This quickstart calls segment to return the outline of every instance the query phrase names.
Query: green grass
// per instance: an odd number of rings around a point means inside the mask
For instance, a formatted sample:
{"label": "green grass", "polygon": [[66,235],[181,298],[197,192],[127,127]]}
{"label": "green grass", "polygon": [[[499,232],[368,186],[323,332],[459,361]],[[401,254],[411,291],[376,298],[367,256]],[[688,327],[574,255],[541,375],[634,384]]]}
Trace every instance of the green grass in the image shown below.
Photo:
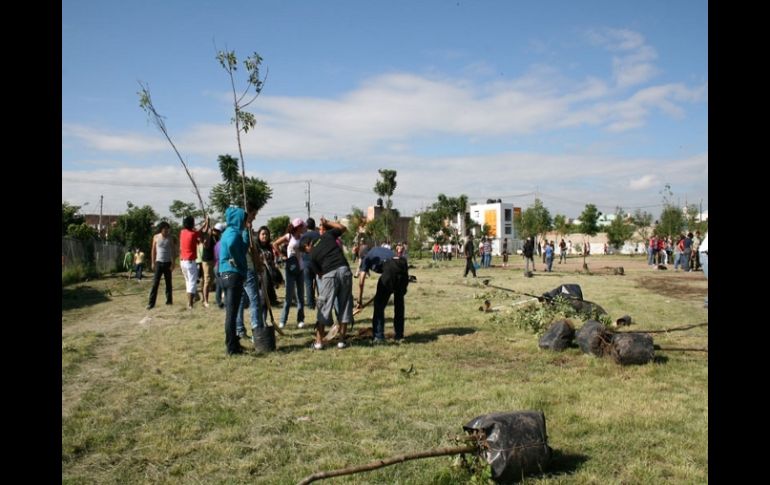
{"label": "green grass", "polygon": [[[346,350],[310,351],[311,329],[296,330],[296,311],[290,314],[286,337],[277,336],[278,351],[267,355],[224,356],[223,311],[198,305],[191,313],[183,309],[183,278],[175,271],[175,306],[144,311],[150,283],[111,278],[88,282],[88,291],[98,291],[104,298],[86,298],[64,308],[62,319],[63,409],[62,442],[62,483],[295,483],[312,472],[357,465],[400,454],[453,445],[464,424],[481,413],[535,409],[545,412],[550,446],[556,451],[552,466],[545,474],[528,477],[523,483],[706,483],[708,471],[708,361],[705,353],[656,351],[657,362],[642,366],[621,367],[608,360],[584,355],[576,348],[560,353],[539,350],[536,336],[513,324],[514,294],[486,289],[480,281],[488,277],[497,286],[538,294],[564,283],[580,283],[585,298],[603,306],[613,318],[629,313],[637,328],[652,329],[708,321],[702,302],[708,285],[701,273],[653,272],[642,263],[635,266],[627,258],[591,257],[588,264],[597,274],[576,274],[583,260],[570,261],[565,272],[524,278],[520,267],[481,269],[477,281],[462,279],[463,260],[428,265],[427,260],[414,261],[418,283],[410,285],[407,297],[406,344],[372,347],[358,339]],[[333,483],[468,483],[473,476],[453,466],[453,456],[407,462],[366,473],[333,479]],[[656,345],[681,347],[706,347],[707,326],[687,331],[653,335]],[[598,268],[613,262],[626,268],[626,276],[601,275]],[[370,327],[371,309],[364,309],[352,333]],[[477,310],[485,298],[501,311],[487,315]],[[670,292],[665,285],[672,280],[688,291]],[[387,307],[386,333],[392,333],[392,307]],[[376,278],[367,279],[366,298],[374,293]],[[84,289],[64,288],[70,296]]]}

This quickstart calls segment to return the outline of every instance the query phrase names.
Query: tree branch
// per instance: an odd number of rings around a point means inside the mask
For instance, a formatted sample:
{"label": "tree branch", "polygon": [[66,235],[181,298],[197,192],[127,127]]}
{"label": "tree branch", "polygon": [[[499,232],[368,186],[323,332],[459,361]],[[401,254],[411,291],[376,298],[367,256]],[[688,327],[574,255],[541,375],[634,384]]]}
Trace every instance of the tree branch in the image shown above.
{"label": "tree branch", "polygon": [[192,184],[202,210],[204,219],[207,217],[207,212],[197,185],[185,162],[168,134],[161,115],[156,110],[152,102],[151,96],[149,91],[149,87],[138,81],[141,88],[140,97],[140,107],[142,107],[156,126],[164,135],[172,147],[184,169]]}
{"label": "tree branch", "polygon": [[475,452],[478,450],[478,446],[476,444],[449,448],[443,448],[421,452],[399,455],[389,458],[372,462],[364,465],[356,466],[324,472],[317,472],[302,479],[297,485],[306,485],[314,481],[334,477],[353,474],[377,469],[411,460],[441,456]]}

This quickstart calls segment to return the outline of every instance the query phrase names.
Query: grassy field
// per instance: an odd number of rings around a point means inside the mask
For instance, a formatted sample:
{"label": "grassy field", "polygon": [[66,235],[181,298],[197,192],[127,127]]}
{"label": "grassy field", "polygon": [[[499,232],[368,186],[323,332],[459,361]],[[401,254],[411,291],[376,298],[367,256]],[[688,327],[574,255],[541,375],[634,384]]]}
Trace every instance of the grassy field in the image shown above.
{"label": "grassy field", "polygon": [[[538,294],[564,283],[580,284],[585,298],[603,306],[614,320],[627,313],[635,319],[632,328],[655,329],[708,321],[703,302],[708,285],[701,272],[652,271],[639,256],[591,256],[588,261],[593,274],[579,274],[583,259],[576,257],[544,274],[540,263],[534,277],[524,279],[522,259],[514,257],[510,268],[479,269],[477,279],[462,277],[464,260],[433,264],[427,259],[412,261],[418,282],[411,285],[406,300],[406,343],[372,347],[365,338],[354,338],[349,348],[311,351],[312,328],[296,329],[296,311],[291,312],[285,338],[279,336],[277,353],[225,357],[222,309],[197,307],[185,310],[183,277],[174,272],[175,304],[145,311],[151,280],[139,282],[115,276],[62,288],[62,483],[294,483],[313,472],[366,463],[394,455],[456,445],[452,438],[462,434],[462,425],[482,413],[541,409],[546,415],[549,443],[556,453],[547,473],[528,477],[522,483],[580,483],[613,484],[706,483],[708,479],[708,356],[705,352],[657,351],[654,364],[623,367],[606,358],[591,357],[574,348],[558,353],[538,349],[536,336],[511,322],[517,295],[483,286],[481,279],[514,290]],[[357,475],[332,479],[330,483],[430,484],[479,483],[479,479],[456,466],[454,457],[440,457],[408,462]],[[708,326],[685,331],[651,334],[660,347],[707,347]],[[371,327],[371,305],[360,314],[352,333]],[[478,307],[488,298],[496,312],[483,314]],[[365,299],[374,294],[376,278],[367,279]],[[391,306],[386,311],[386,335],[392,335]],[[624,266],[625,276],[612,275],[609,267]]]}

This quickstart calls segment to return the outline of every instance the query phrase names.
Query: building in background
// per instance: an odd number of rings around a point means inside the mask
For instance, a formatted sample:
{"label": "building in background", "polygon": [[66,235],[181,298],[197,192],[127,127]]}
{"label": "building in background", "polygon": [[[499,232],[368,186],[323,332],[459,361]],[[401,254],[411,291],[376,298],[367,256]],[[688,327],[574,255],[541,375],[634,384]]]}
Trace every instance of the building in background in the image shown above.
{"label": "building in background", "polygon": [[[515,214],[521,214],[521,208],[517,208],[511,203],[503,203],[500,199],[494,200],[489,199],[486,203],[471,203],[468,208],[470,219],[482,227],[486,224],[490,227],[488,234],[492,241],[493,255],[500,255],[501,253],[503,239],[507,238],[508,242],[509,252],[514,246],[514,241],[519,240],[515,230],[514,221]],[[474,238],[480,238],[481,234],[478,230],[474,232]],[[460,234],[465,234],[463,230]]]}

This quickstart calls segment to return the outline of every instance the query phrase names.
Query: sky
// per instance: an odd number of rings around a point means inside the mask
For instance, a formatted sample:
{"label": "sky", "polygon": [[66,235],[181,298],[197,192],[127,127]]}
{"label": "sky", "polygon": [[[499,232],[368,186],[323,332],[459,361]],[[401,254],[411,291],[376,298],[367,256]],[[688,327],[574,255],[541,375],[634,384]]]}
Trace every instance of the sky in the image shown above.
{"label": "sky", "polygon": [[[474,203],[496,198],[526,210],[538,197],[550,212],[577,218],[589,202],[605,213],[641,209],[659,217],[665,185],[670,185],[671,202],[708,208],[708,5],[706,1],[557,1],[331,0],[165,1],[62,0],[62,200],[95,214],[124,214],[128,203],[152,206],[160,216],[168,216],[172,200],[198,203],[191,184],[171,145],[139,106],[139,81],[148,86],[156,110],[163,116],[168,133],[193,175],[207,204],[210,188],[221,181],[216,157],[226,154],[239,158],[230,79],[216,59],[217,51],[232,50],[241,61],[256,52],[263,58],[264,89],[248,110],[256,117],[256,127],[241,136],[246,174],[269,182],[274,195],[256,217],[259,224],[274,216],[307,217],[308,186],[312,217],[340,217],[375,204],[378,169],[397,170],[393,206],[407,217],[431,205],[440,193],[454,197],[464,194]],[[243,66],[235,79],[238,92],[247,87]]]}

